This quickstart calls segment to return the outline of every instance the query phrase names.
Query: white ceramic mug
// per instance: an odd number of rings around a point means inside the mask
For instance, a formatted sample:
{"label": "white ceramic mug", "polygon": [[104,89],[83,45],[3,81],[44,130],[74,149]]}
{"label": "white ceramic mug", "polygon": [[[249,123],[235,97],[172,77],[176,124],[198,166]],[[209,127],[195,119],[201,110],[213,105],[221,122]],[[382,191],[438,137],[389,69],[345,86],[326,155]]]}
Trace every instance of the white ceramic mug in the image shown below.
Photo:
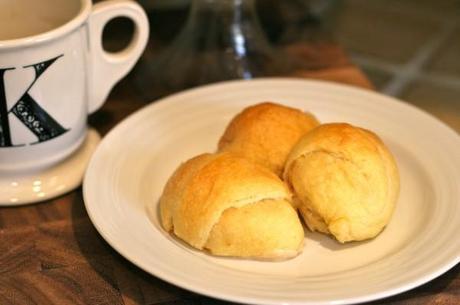
{"label": "white ceramic mug", "polygon": [[[146,14],[136,2],[127,0],[111,0],[92,5],[91,0],[1,0],[0,5],[0,178],[11,173],[28,171],[50,166],[57,163],[67,157],[79,147],[85,138],[87,130],[87,116],[101,107],[115,83],[128,73],[139,58],[147,43],[149,28]],[[103,30],[108,21],[117,17],[125,17],[131,19],[135,26],[134,36],[130,44],[123,50],[117,53],[110,53],[104,50],[102,44]]]}

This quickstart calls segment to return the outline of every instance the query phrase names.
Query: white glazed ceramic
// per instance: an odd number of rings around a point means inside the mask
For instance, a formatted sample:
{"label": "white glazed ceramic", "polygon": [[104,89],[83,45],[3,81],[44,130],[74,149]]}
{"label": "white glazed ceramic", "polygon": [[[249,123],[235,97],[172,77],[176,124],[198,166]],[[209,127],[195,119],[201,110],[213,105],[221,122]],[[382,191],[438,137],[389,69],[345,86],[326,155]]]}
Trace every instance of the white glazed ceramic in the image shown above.
{"label": "white glazed ceramic", "polygon": [[38,171],[27,174],[23,173],[16,175],[8,175],[6,178],[0,177],[0,200],[3,205],[12,206],[47,200],[68,192],[81,184],[85,170],[92,155],[100,141],[100,135],[93,129],[89,129],[86,138],[80,147],[62,162],[54,166],[48,167]]}
{"label": "white glazed ceramic", "polygon": [[[1,183],[12,177],[38,175],[67,158],[81,146],[87,136],[87,115],[97,110],[103,103],[115,83],[127,74],[139,58],[147,43],[149,26],[145,12],[135,1],[122,0],[104,1],[93,6],[90,0],[57,1],[54,5],[74,5],[77,9],[70,19],[61,25],[46,32],[30,36],[7,40],[0,40],[0,179]],[[107,53],[102,46],[102,33],[107,22],[116,17],[127,17],[134,22],[136,30],[131,44],[119,53]],[[35,0],[18,0],[18,4],[38,4]],[[10,198],[0,194],[0,204],[8,204]],[[48,0],[39,2],[42,6],[53,2]],[[0,8],[12,0],[0,3]],[[40,7],[44,11],[53,8]],[[55,12],[60,13],[59,7]],[[23,22],[35,22],[29,20]]]}
{"label": "white glazed ceramic", "polygon": [[[373,300],[396,294],[418,286],[440,275],[460,261],[460,191],[458,185],[460,178],[460,139],[456,133],[431,116],[405,103],[373,92],[347,86],[315,81],[276,79],[263,79],[252,81],[237,81],[208,86],[171,96],[155,103],[132,115],[107,135],[93,156],[84,179],[84,199],[88,213],[96,228],[109,244],[130,261],[153,275],[186,289],[217,298],[251,304],[347,304]],[[200,153],[214,151],[219,138],[230,119],[248,105],[267,100],[275,101],[312,112],[323,122],[344,121],[373,130],[381,137],[395,155],[401,173],[401,192],[393,218],[385,230],[376,238],[370,241],[341,245],[324,235],[307,231],[303,252],[296,259],[280,262],[265,262],[215,257],[192,249],[172,237],[161,228],[157,212],[158,199],[167,180],[180,163]],[[151,218],[147,210],[153,211]]]}

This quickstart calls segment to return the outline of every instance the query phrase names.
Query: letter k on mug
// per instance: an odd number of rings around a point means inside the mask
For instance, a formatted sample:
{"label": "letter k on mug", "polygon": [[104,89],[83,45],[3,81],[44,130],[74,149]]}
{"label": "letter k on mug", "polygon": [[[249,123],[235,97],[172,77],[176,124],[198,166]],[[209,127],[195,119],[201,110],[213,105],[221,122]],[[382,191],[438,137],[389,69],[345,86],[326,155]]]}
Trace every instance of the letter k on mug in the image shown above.
{"label": "letter k on mug", "polygon": [[[83,148],[90,137],[87,125],[87,116],[101,107],[113,86],[132,69],[145,48],[148,38],[149,26],[145,13],[136,2],[128,0],[111,0],[92,5],[91,0],[1,0],[0,6],[0,204],[16,204],[32,202],[52,197],[64,192],[80,183],[85,166],[74,166],[79,162],[74,155],[81,150],[79,158],[88,159],[91,148]],[[106,52],[102,46],[103,29],[110,20],[117,17],[127,17],[135,23],[135,31],[131,43],[123,50],[117,53]],[[55,183],[64,176],[75,176],[76,182]],[[29,193],[38,186],[46,191]],[[53,183],[49,182],[50,176],[54,178]]]}

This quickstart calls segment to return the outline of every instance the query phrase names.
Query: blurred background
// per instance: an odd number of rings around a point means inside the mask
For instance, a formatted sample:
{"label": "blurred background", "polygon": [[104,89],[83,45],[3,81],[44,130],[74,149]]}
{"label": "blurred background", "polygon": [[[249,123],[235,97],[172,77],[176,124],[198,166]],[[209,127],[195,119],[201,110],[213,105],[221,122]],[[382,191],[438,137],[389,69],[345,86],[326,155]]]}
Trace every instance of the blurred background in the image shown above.
{"label": "blurred background", "polygon": [[[460,1],[452,0],[286,0],[258,0],[256,6],[261,27],[269,42],[275,46],[285,46],[302,42],[315,45],[328,44],[337,44],[343,50],[349,60],[360,68],[380,92],[400,98],[430,112],[460,133]],[[144,66],[149,66],[146,62],[152,62],[161,51],[171,44],[184,26],[190,10],[190,0],[137,0],[147,10],[151,25],[151,42],[148,54],[144,56]],[[117,50],[120,39],[114,39],[115,43],[111,45],[110,36],[119,38],[122,27],[129,37],[132,25],[122,20],[113,23],[127,23],[111,34],[110,25],[106,31],[108,49]],[[306,69],[324,68],[328,62],[306,64]]]}

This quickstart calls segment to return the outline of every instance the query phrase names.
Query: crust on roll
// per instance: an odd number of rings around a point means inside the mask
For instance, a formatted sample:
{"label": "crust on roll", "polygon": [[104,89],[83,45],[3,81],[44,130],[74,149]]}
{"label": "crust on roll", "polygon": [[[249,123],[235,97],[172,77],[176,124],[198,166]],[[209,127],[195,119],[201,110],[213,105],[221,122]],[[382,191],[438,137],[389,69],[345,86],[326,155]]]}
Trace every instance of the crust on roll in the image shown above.
{"label": "crust on roll", "polygon": [[227,151],[235,153],[268,168],[280,176],[282,173],[286,159],[291,149],[304,134],[320,124],[318,120],[311,114],[303,112],[297,109],[269,102],[265,102],[245,108],[242,112],[235,116],[227,127],[217,146],[219,151]]}
{"label": "crust on roll", "polygon": [[160,211],[161,221],[164,228],[197,249],[207,250],[216,255],[246,257],[264,259],[283,259],[295,256],[300,252],[303,245],[304,233],[299,217],[291,204],[291,194],[285,184],[274,174],[267,169],[230,153],[220,153],[216,154],[204,154],[191,159],[181,165],[168,181],[160,200]]}
{"label": "crust on roll", "polygon": [[382,141],[373,132],[344,123],[323,124],[304,136],[292,150],[286,163],[284,178],[296,197],[295,202],[308,227],[313,231],[317,231],[333,235],[339,242],[358,241],[372,238],[379,234],[388,223],[394,210],[399,192],[399,174],[395,160]]}

